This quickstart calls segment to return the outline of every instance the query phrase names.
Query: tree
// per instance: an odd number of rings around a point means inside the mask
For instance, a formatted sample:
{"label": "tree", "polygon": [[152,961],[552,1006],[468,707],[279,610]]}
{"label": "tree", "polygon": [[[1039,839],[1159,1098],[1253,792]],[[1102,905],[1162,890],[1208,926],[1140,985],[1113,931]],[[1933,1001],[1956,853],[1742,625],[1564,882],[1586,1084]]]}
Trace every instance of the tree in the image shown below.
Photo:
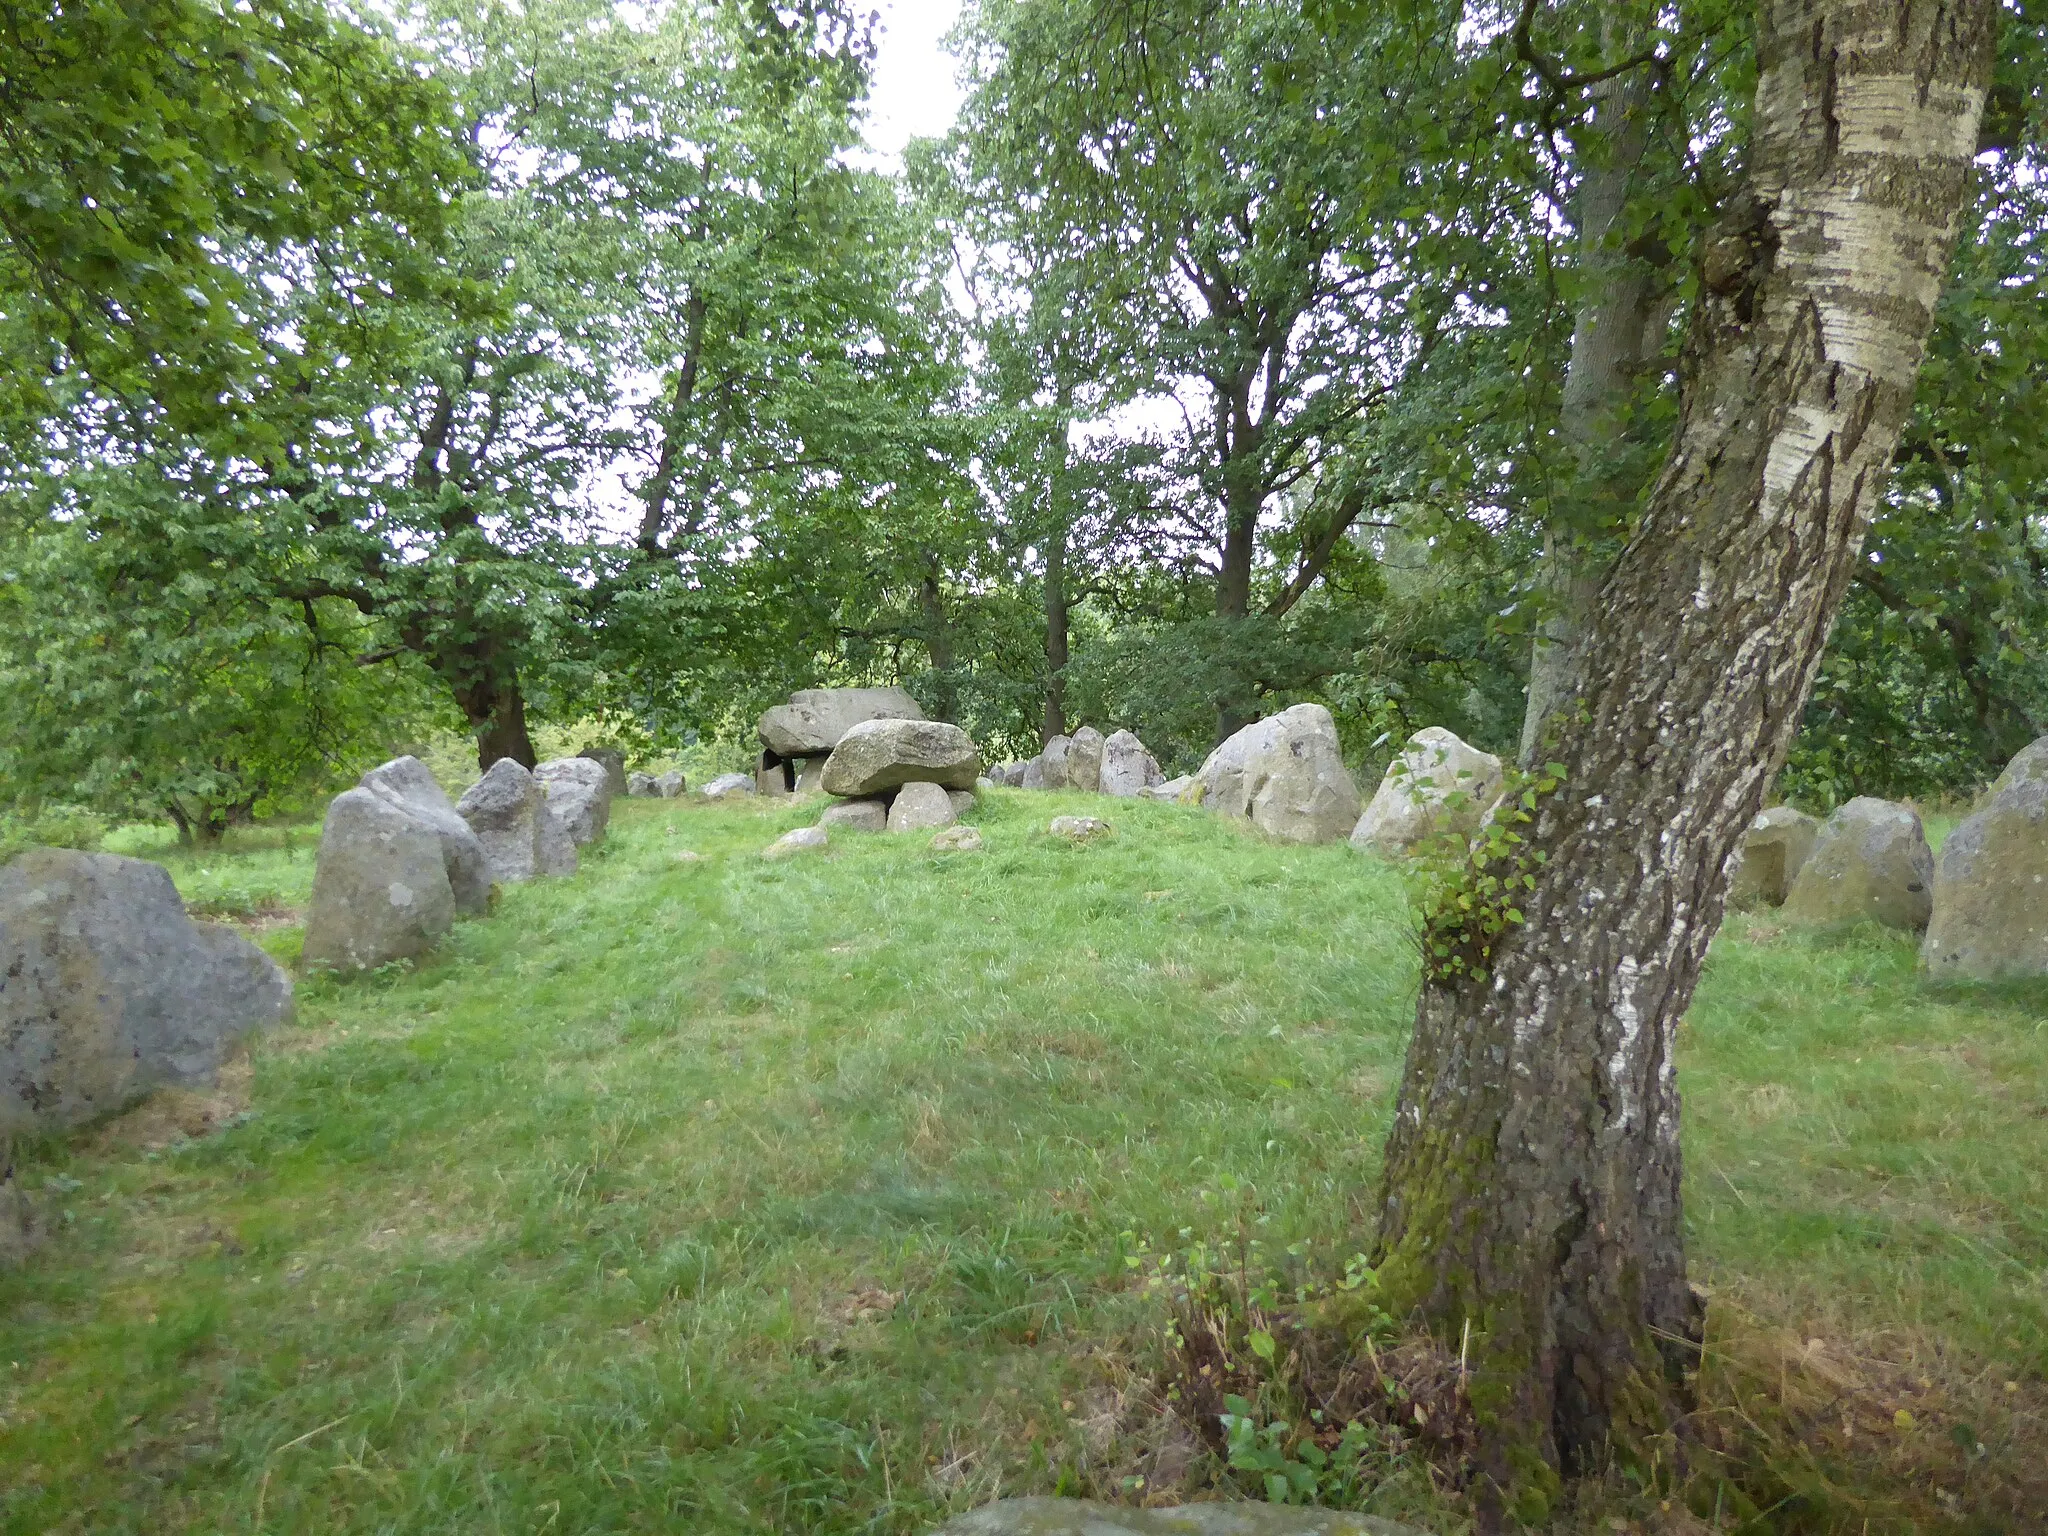
{"label": "tree", "polygon": [[1673,447],[1601,592],[1556,748],[1555,792],[1530,787],[1516,842],[1490,840],[1426,915],[1424,983],[1382,1185],[1375,1263],[1383,1306],[1469,1340],[1491,1512],[1537,1513],[1555,1483],[1669,1432],[1698,1322],[1684,1262],[1674,1045],[1725,898],[1726,865],[1788,749],[1909,407],[1967,191],[2000,16],[1993,0],[1920,0],[1879,11],[1838,0],[1765,0],[1756,14],[1756,88],[1744,116],[1746,182],[1702,240]]}

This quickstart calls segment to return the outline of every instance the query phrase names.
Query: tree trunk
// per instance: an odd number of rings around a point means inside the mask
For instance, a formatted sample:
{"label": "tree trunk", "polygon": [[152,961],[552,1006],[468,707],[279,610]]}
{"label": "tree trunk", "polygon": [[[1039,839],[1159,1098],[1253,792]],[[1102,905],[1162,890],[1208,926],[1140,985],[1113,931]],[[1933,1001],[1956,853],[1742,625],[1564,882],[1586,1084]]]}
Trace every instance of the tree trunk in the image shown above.
{"label": "tree trunk", "polygon": [[526,724],[523,694],[516,673],[508,666],[490,669],[484,676],[454,685],[455,696],[477,738],[479,768],[486,772],[501,758],[510,757],[531,770],[538,760]]}
{"label": "tree trunk", "polygon": [[[1248,615],[1257,526],[1262,499],[1259,489],[1250,479],[1251,456],[1245,453],[1239,461],[1225,465],[1225,537],[1221,552],[1217,598],[1217,616],[1226,621],[1242,621]],[[1218,745],[1249,722],[1249,700],[1233,696],[1218,698],[1216,740]]]}
{"label": "tree trunk", "polygon": [[[1520,756],[1525,766],[1537,758],[1544,724],[1569,696],[1581,632],[1605,573],[1600,538],[1621,528],[1648,472],[1623,451],[1640,380],[1662,347],[1668,285],[1655,266],[1623,247],[1623,224],[1646,151],[1653,79],[1640,69],[1597,85],[1577,208],[1580,275],[1586,287],[1578,303],[1571,353],[1560,405],[1560,432],[1576,460],[1569,504],[1553,511],[1543,562],[1543,609],[1532,651]],[[1633,32],[1604,39],[1608,53],[1633,54],[1641,38]]]}
{"label": "tree trunk", "polygon": [[928,561],[920,586],[920,602],[926,646],[934,677],[934,715],[938,720],[957,724],[959,711],[956,660],[951,622],[944,605],[936,556]]}
{"label": "tree trunk", "polygon": [[1069,659],[1069,608],[1066,582],[1067,530],[1061,527],[1047,540],[1044,582],[1044,647],[1047,669],[1041,744],[1068,732],[1064,704],[1065,672]]}
{"label": "tree trunk", "polygon": [[1467,1345],[1490,1497],[1528,1518],[1544,1505],[1558,1473],[1575,1476],[1670,1432],[1682,1403],[1686,1339],[1698,1337],[1684,1266],[1675,1036],[1723,909],[1728,861],[1790,744],[1908,407],[1970,175],[1999,10],[1994,0],[1907,0],[1880,8],[1839,0],[1769,0],[1760,7],[1748,193],[1708,238],[1702,298],[1686,346],[1677,438],[1637,526],[1603,586],[1582,653],[1581,703],[1561,736],[1564,789],[1543,798],[1529,832],[1531,885],[1494,941],[1443,901],[1426,914],[1425,980],[1382,1184],[1376,1258],[1382,1304]]}

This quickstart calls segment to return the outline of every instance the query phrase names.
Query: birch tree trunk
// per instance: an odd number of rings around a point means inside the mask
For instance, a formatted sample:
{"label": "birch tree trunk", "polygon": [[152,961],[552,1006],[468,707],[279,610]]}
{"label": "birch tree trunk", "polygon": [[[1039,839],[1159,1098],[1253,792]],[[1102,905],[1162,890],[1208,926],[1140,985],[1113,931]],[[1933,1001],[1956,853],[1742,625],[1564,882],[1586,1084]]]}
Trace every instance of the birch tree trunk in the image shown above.
{"label": "birch tree trunk", "polygon": [[1535,1515],[1557,1484],[1668,1433],[1678,1417],[1698,1322],[1684,1267],[1675,1036],[1723,908],[1729,858],[1788,748],[1905,417],[1967,189],[1998,19],[1997,0],[1763,0],[1746,197],[1709,236],[1672,451],[1599,597],[1582,651],[1578,711],[1562,737],[1563,788],[1542,800],[1528,840],[1544,857],[1511,925],[1485,950],[1443,902],[1426,919],[1429,938],[1463,955],[1471,970],[1427,959],[1414,1036],[1386,1155],[1376,1256],[1381,1302],[1457,1342],[1466,1326],[1493,1506]]}

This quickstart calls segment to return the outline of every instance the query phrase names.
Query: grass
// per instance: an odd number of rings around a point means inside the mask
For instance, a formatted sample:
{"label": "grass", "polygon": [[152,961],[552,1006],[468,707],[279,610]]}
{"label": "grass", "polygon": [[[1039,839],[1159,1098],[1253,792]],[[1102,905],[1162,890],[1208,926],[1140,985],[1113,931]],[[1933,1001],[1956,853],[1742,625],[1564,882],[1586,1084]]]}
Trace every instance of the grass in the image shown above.
{"label": "grass", "polygon": [[[301,985],[298,1020],[254,1052],[246,1112],[199,1139],[115,1128],[39,1149],[30,1176],[58,1231],[30,1268],[0,1278],[0,1530],[912,1532],[1000,1492],[1196,1491],[1214,1472],[1152,1400],[1159,1318],[1123,1263],[1136,1242],[1226,1230],[1240,1180],[1275,1246],[1304,1240],[1336,1268],[1362,1240],[1411,1015],[1415,965],[1399,878],[1347,848],[1281,848],[1175,806],[1117,805],[1109,842],[1073,848],[1044,833],[1050,815],[1103,809],[1084,797],[996,792],[978,815],[988,852],[937,856],[918,838],[840,836],[829,853],[766,865],[756,853],[816,806],[627,801],[577,878],[512,889],[417,969]],[[1690,1217],[1697,1270],[1733,1319],[1719,1407],[1748,1422],[1805,1413],[1791,1487],[1897,1471],[1929,1510],[1991,1508],[2043,1442],[2035,1410],[2048,1380],[2048,993],[2025,988],[1934,991],[1917,978],[1910,942],[1871,931],[1802,937],[1767,916],[1731,920],[1685,1032]],[[118,833],[110,845],[164,859],[192,902],[246,920],[289,958],[315,831],[302,827],[192,857]],[[1367,1508],[1459,1526],[1421,1468],[1376,1490]],[[1881,1409],[1910,1417],[1832,1450],[1816,1436]],[[1834,1399],[1791,1390],[1819,1373],[1854,1377]]]}

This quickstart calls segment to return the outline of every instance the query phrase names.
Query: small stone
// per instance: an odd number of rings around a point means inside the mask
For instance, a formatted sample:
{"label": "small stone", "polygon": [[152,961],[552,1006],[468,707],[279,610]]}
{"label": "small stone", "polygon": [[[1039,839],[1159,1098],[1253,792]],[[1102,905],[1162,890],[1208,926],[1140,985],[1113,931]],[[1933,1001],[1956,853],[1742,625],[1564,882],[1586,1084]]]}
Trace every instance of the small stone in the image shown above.
{"label": "small stone", "polygon": [[1160,802],[1180,802],[1190,791],[1197,781],[1190,775],[1184,775],[1143,788],[1138,792],[1139,797]]}
{"label": "small stone", "polygon": [[823,812],[817,824],[821,827],[842,827],[853,831],[882,832],[888,825],[888,806],[882,799],[864,799],[838,801]]}
{"label": "small stone", "polygon": [[1786,805],[1763,810],[1752,822],[1739,847],[1726,904],[1731,910],[1782,905],[1799,871],[1813,850],[1820,825],[1816,820]]}
{"label": "small stone", "polygon": [[955,817],[963,816],[976,809],[978,802],[976,792],[956,789],[952,789],[947,792]]}
{"label": "small stone", "polygon": [[756,791],[755,775],[742,773],[728,773],[714,778],[705,785],[702,793],[706,799],[717,800],[736,796],[753,795]]}
{"label": "small stone", "polygon": [[677,798],[686,791],[686,778],[681,770],[672,770],[655,777],[656,793],[662,798]]}
{"label": "small stone", "polygon": [[1257,1502],[1215,1502],[1149,1509],[1078,1499],[1036,1496],[1002,1499],[955,1518],[936,1528],[930,1536],[1426,1536],[1420,1529],[1371,1515]]}
{"label": "small stone", "polygon": [[687,864],[691,863],[702,862],[705,857],[702,853],[692,850],[679,850],[673,855],[675,862]]}
{"label": "small stone", "polygon": [[828,846],[829,839],[826,829],[820,825],[795,829],[785,834],[763,851],[762,858],[770,860],[777,860],[811,850],[821,850]]}
{"label": "small stone", "polygon": [[931,845],[936,852],[962,852],[981,851],[984,846],[983,836],[976,827],[956,824],[942,829],[934,835]]}
{"label": "small stone", "polygon": [[642,772],[632,772],[627,775],[626,794],[631,798],[660,798],[660,793],[656,777]]}
{"label": "small stone", "polygon": [[887,823],[888,830],[893,833],[923,830],[951,825],[956,819],[952,799],[946,790],[938,784],[919,781],[906,784],[899,789],[890,807]]}
{"label": "small stone", "polygon": [[1077,842],[1087,841],[1111,835],[1114,828],[1106,821],[1096,817],[1063,815],[1053,818],[1048,825],[1048,833]]}

